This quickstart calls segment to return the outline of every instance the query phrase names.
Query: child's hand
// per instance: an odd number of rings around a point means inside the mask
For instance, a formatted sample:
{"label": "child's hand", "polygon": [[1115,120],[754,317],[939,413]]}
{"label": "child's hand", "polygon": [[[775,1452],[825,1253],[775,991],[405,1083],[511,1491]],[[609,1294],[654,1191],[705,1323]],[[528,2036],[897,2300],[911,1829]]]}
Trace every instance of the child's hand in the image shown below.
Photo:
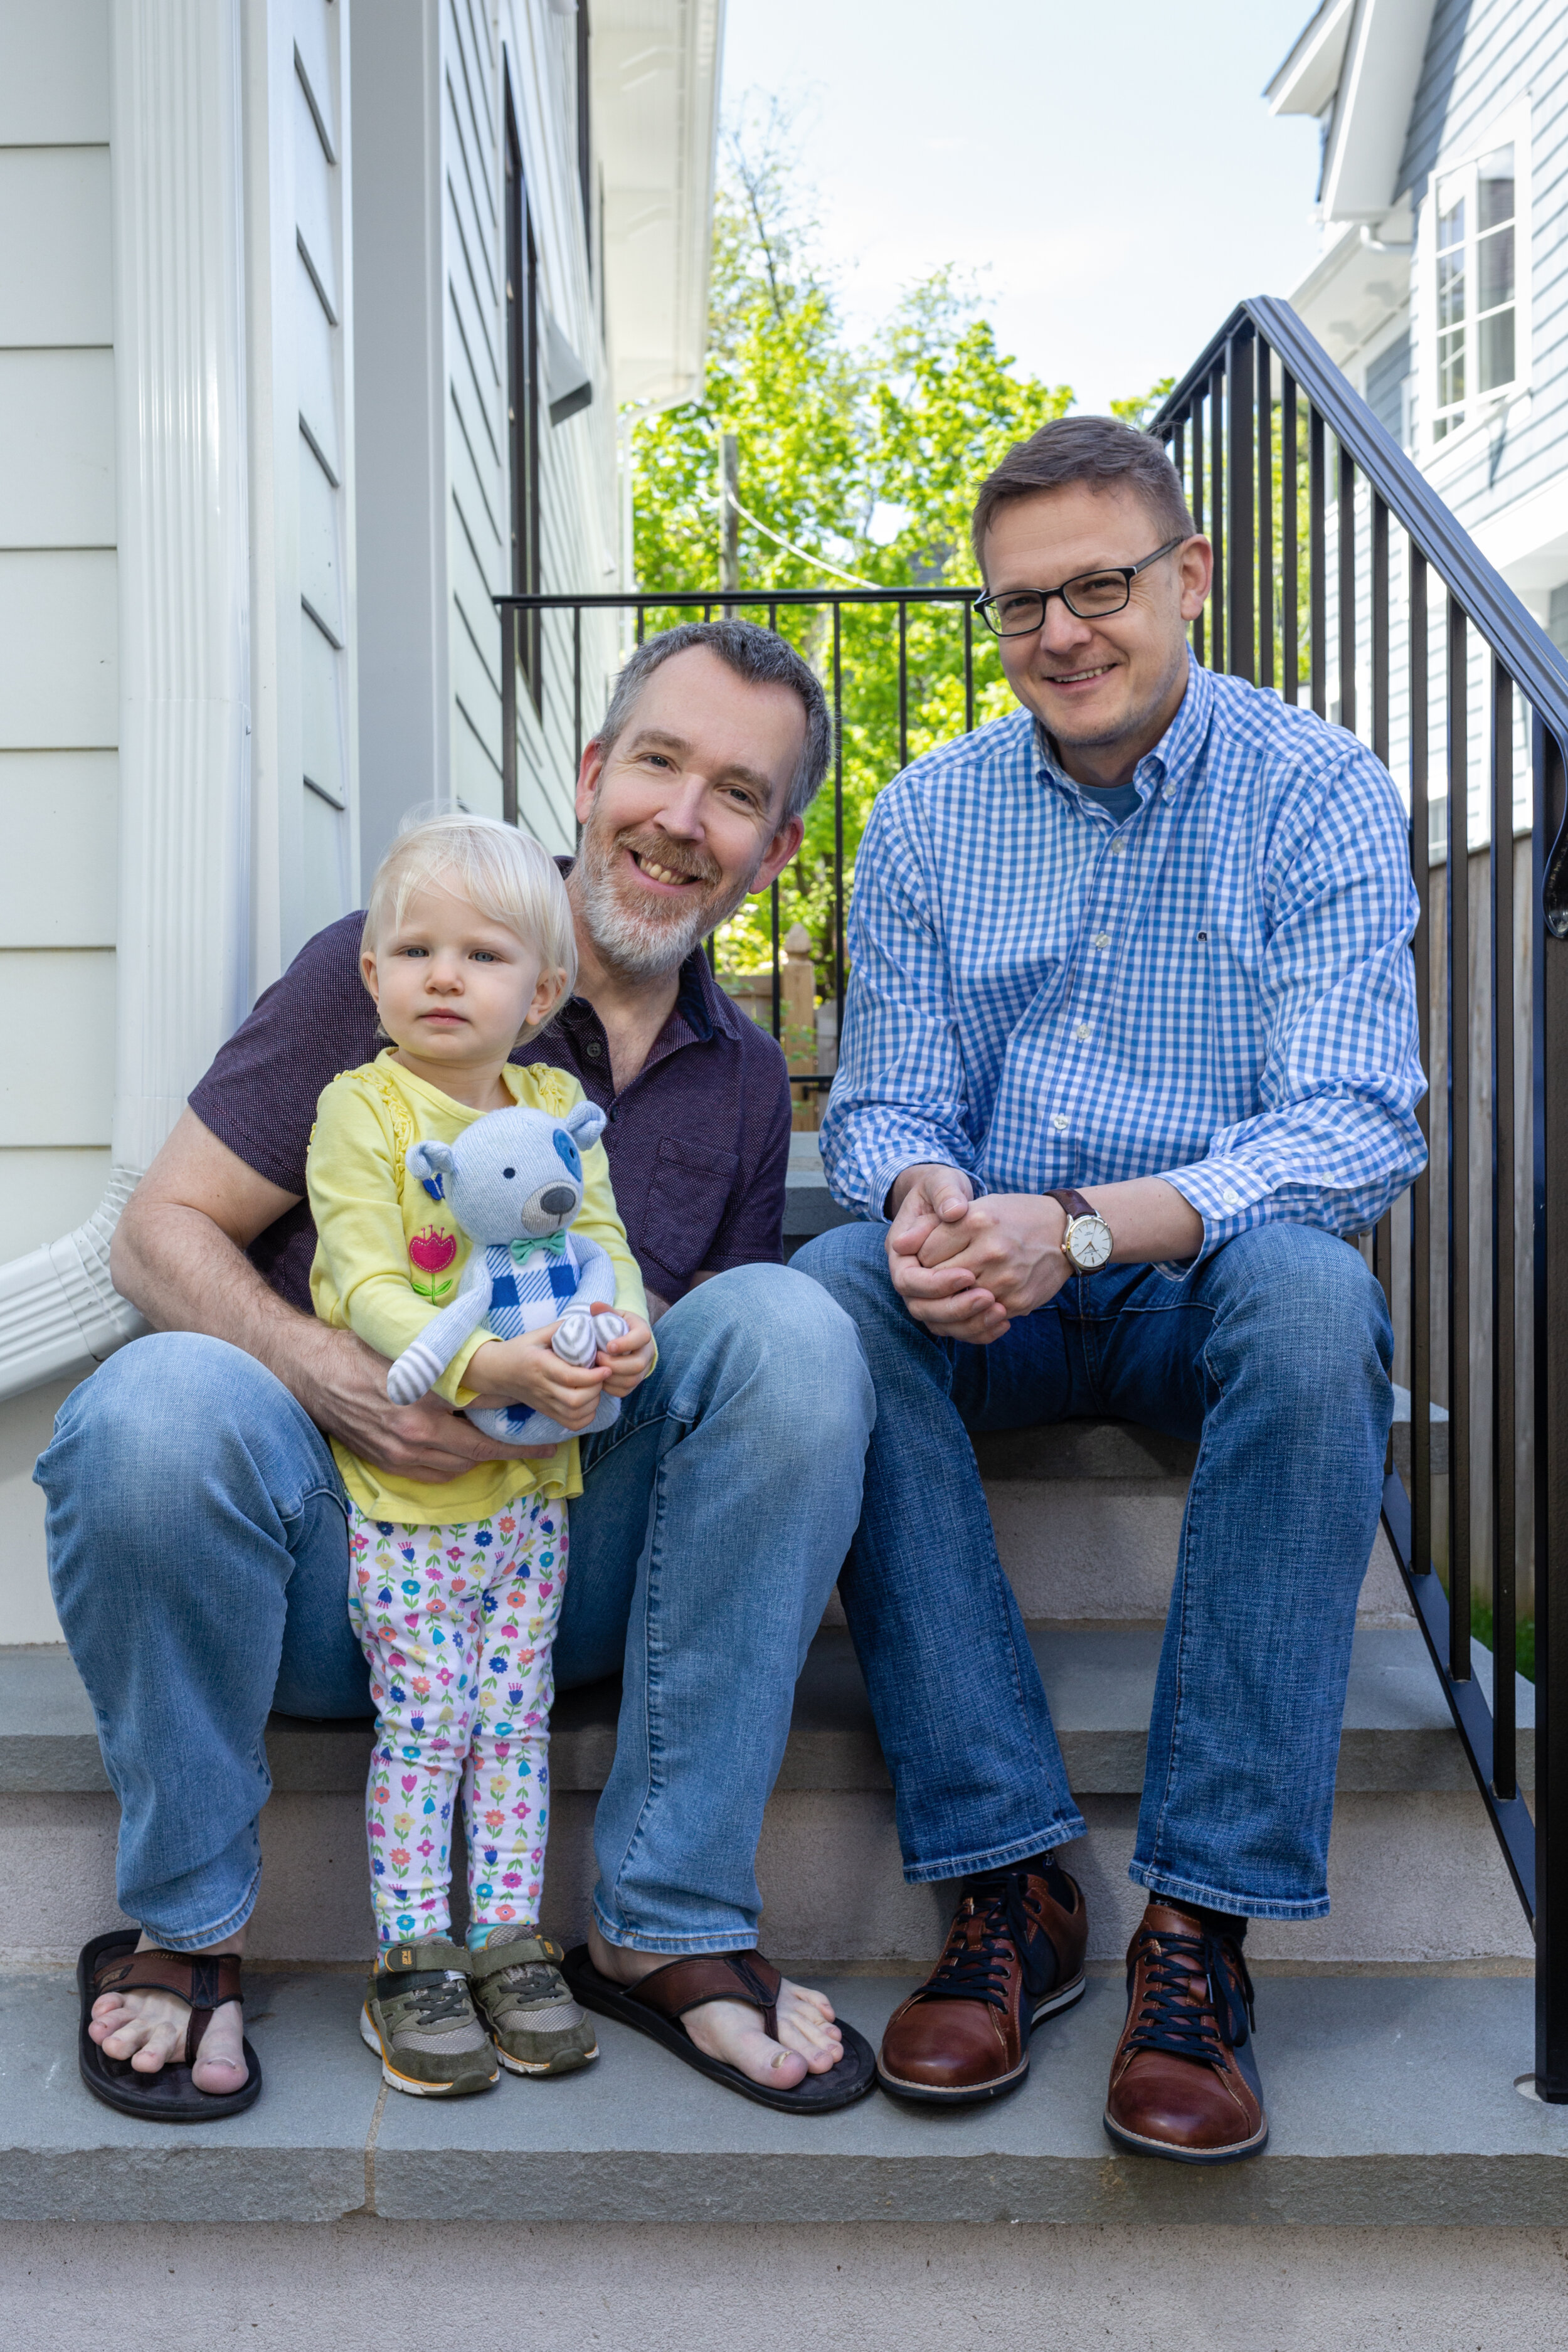
{"label": "child's hand", "polygon": [[554,1354],[550,1344],[557,1325],[551,1323],[505,1342],[490,1340],[476,1351],[463,1377],[463,1386],[476,1391],[476,1401],[486,1406],[519,1402],[548,1414],[571,1431],[582,1431],[592,1421],[607,1381],[602,1355],[592,1367],[582,1368],[567,1363]]}
{"label": "child's hand", "polygon": [[648,1375],[654,1360],[654,1341],[651,1328],[642,1318],[628,1314],[625,1318],[627,1327],[626,1333],[597,1352],[595,1361],[595,1369],[609,1372],[604,1385],[610,1395],[624,1399]]}

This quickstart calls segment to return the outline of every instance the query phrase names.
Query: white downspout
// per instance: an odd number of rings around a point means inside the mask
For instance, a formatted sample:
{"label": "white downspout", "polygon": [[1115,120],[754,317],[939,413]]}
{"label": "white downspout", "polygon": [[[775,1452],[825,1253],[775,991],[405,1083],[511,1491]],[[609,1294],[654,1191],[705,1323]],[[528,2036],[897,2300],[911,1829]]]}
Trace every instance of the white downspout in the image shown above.
{"label": "white downspout", "polygon": [[88,1370],[146,1328],[109,1280],[109,1243],[125,1202],[174,1122],[190,1087],[244,1012],[248,892],[248,577],[245,414],[239,0],[112,0],[111,155],[118,534],[120,866],[117,956],[116,1082],[110,1180],[98,1210],[81,1227],[0,1268],[0,1399]]}

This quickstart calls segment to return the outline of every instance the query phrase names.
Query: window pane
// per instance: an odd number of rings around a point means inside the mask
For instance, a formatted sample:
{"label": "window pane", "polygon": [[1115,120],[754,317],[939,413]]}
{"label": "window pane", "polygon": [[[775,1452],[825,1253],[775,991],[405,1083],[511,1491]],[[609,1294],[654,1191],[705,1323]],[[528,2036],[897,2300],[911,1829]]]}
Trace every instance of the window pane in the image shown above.
{"label": "window pane", "polygon": [[1465,358],[1463,331],[1440,336],[1438,343],[1438,406],[1447,407],[1465,397]]}
{"label": "window pane", "polygon": [[1437,197],[1437,241],[1439,248],[1462,240],[1464,232],[1464,201],[1468,184],[1468,173],[1453,173],[1439,181]]}
{"label": "window pane", "polygon": [[1479,328],[1479,388],[1483,392],[1512,382],[1515,373],[1514,312],[1511,306],[1481,321]]}
{"label": "window pane", "polygon": [[1509,145],[1482,159],[1478,167],[1478,229],[1482,233],[1513,218],[1515,206],[1514,149]]}
{"label": "window pane", "polygon": [[1458,252],[1449,255],[1440,255],[1437,263],[1437,322],[1440,330],[1455,326],[1463,320],[1466,313],[1466,287],[1462,247]]}
{"label": "window pane", "polygon": [[1433,430],[1434,441],[1439,441],[1463,423],[1463,412],[1438,417],[1435,422]]}
{"label": "window pane", "polygon": [[1514,230],[1510,225],[1479,239],[1477,249],[1478,289],[1478,311],[1486,311],[1512,301],[1514,293]]}

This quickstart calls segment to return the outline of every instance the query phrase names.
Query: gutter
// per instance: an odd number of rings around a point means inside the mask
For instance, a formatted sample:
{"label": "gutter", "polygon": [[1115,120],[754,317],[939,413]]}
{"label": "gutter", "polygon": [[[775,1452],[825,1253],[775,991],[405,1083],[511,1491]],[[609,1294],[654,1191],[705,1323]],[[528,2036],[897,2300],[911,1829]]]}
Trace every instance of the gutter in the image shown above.
{"label": "gutter", "polygon": [[248,961],[249,618],[238,0],[111,0],[111,204],[114,240],[121,852],[117,938],[116,1084],[110,1177],[98,1210],[74,1231],[0,1268],[0,1401],[49,1381],[79,1378],[148,1327],[110,1280],[110,1242],[126,1202],[178,1117],[189,1087],[241,1016]]}

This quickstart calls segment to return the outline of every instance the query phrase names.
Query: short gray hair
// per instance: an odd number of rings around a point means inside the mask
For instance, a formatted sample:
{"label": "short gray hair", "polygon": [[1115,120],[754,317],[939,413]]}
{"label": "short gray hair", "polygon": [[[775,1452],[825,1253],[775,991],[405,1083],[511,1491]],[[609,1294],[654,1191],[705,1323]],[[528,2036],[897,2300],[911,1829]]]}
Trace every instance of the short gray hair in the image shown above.
{"label": "short gray hair", "polygon": [[806,725],[802,757],[785,798],[784,819],[802,817],[824,782],[833,751],[832,723],[822,685],[794,648],[780,635],[743,620],[727,617],[717,621],[680,624],[649,637],[633,652],[619,674],[595,739],[602,757],[606,759],[629,723],[640,691],[653,673],[671,657],[693,647],[706,647],[748,684],[782,684],[795,692],[805,708]]}
{"label": "short gray hair", "polygon": [[1156,529],[1166,538],[1194,536],[1195,527],[1168,450],[1159,439],[1107,415],[1063,415],[1011,449],[980,488],[972,522],[972,542],[976,561],[984,575],[983,546],[987,530],[1001,507],[1042,492],[1079,483],[1101,492],[1125,488],[1139,497]]}

